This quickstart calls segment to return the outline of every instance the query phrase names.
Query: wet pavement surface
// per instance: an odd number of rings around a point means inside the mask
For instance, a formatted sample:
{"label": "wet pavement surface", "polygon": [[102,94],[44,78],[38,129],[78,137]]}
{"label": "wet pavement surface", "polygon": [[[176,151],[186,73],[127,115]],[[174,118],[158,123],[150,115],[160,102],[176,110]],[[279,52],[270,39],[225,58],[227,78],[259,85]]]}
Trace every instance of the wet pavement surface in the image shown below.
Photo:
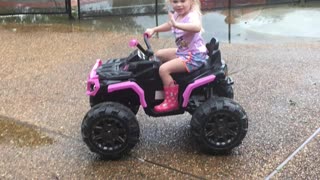
{"label": "wet pavement surface", "polygon": [[[89,109],[88,98],[85,94],[85,81],[92,66],[98,58],[104,59],[127,56],[131,50],[127,45],[130,38],[137,38],[142,42],[141,37],[126,32],[82,31],[61,27],[58,32],[29,26],[26,31],[14,31],[6,26],[0,26],[0,41],[3,45],[0,49],[0,160],[0,179],[104,179],[109,178],[126,179],[262,179],[267,177],[273,172],[313,134],[319,131],[320,97],[320,45],[318,40],[308,41],[298,39],[274,43],[237,43],[233,44],[221,43],[222,56],[226,61],[234,81],[235,100],[243,106],[249,117],[249,129],[242,145],[234,149],[229,156],[211,156],[200,153],[191,139],[189,123],[191,119],[190,114],[160,118],[147,117],[141,108],[137,115],[141,130],[140,141],[129,155],[118,161],[104,161],[91,152],[81,139],[80,128],[83,117]],[[315,137],[308,143],[274,175],[271,179],[319,179],[319,132]],[[154,49],[174,46],[174,40],[163,38],[150,40]]]}

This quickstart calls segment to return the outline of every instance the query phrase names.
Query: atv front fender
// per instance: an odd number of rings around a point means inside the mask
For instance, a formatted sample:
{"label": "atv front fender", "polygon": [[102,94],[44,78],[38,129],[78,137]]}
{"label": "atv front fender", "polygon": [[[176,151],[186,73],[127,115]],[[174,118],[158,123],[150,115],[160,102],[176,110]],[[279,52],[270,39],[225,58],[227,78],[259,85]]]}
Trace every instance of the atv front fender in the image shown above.
{"label": "atv front fender", "polygon": [[145,100],[144,90],[136,83],[131,81],[125,81],[127,82],[123,82],[109,85],[108,88],[108,93],[109,93],[120,90],[127,89],[132,89],[139,97],[141,106],[144,108],[148,107],[147,106],[147,104]]}

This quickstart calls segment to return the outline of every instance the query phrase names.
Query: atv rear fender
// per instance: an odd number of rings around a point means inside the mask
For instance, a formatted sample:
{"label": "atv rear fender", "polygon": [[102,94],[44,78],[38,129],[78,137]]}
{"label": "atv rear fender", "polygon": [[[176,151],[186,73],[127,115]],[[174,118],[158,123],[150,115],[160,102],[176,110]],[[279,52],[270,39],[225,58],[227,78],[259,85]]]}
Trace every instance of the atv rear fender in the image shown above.
{"label": "atv rear fender", "polygon": [[199,79],[192,83],[188,85],[183,93],[183,100],[182,107],[186,107],[188,104],[190,96],[193,90],[194,89],[198,87],[209,83],[215,80],[216,76],[212,75],[210,75]]}

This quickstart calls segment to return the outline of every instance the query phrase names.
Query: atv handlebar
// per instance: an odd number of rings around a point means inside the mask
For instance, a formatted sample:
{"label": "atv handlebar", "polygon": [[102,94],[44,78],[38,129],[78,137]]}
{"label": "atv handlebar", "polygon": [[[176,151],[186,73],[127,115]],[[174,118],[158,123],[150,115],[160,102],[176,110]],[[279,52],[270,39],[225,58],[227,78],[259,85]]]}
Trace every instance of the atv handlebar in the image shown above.
{"label": "atv handlebar", "polygon": [[149,42],[149,38],[152,37],[148,35],[150,34],[144,33],[144,41],[147,47],[147,49],[145,55],[147,56],[147,60],[148,59],[154,55],[154,53]]}
{"label": "atv handlebar", "polygon": [[132,39],[129,43],[129,46],[132,47],[136,47],[143,52],[146,56],[146,58],[147,60],[154,55],[154,53],[149,42],[149,40],[150,36],[146,33],[144,33],[144,41],[147,47],[146,51],[139,43],[136,39]]}
{"label": "atv handlebar", "polygon": [[143,34],[144,38],[144,41],[147,47],[147,49],[151,50],[151,46],[148,39],[152,36],[148,36],[150,35],[146,33]]}

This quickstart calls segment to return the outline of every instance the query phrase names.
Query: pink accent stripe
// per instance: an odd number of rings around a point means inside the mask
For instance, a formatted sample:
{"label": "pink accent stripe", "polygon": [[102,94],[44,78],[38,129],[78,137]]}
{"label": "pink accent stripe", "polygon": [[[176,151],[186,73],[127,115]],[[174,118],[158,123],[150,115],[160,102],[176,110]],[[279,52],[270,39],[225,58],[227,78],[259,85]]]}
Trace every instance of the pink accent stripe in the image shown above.
{"label": "pink accent stripe", "polygon": [[212,75],[209,75],[209,76],[196,80],[195,82],[188,85],[183,94],[183,100],[184,98],[183,102],[182,107],[186,107],[189,101],[189,100],[191,93],[193,90],[194,89],[198,87],[208,83],[214,81],[214,80],[216,76]]}
{"label": "pink accent stripe", "polygon": [[[95,96],[99,89],[100,89],[100,85],[97,73],[96,71],[99,66],[101,66],[102,62],[100,59],[98,59],[95,64],[90,73],[87,80],[87,89],[86,94],[90,96]],[[91,86],[93,85],[95,87],[93,91],[91,91]]]}
{"label": "pink accent stripe", "polygon": [[144,108],[147,107],[147,103],[146,103],[143,89],[136,83],[135,82],[127,81],[125,82],[113,84],[108,86],[108,92],[110,93],[114,91],[126,89],[131,89],[135,91],[138,95],[140,100],[140,103]]}

